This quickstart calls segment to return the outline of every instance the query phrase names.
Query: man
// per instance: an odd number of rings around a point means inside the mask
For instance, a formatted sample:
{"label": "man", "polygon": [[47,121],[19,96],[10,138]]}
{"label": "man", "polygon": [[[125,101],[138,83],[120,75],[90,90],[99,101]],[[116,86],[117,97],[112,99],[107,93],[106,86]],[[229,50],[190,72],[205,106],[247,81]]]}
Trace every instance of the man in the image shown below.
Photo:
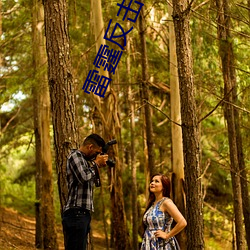
{"label": "man", "polygon": [[84,141],[78,150],[72,150],[72,151],[67,160],[67,174],[68,196],[66,204],[63,210],[62,220],[65,245],[65,250],[85,250],[87,245],[87,238],[90,228],[91,215],[90,212],[94,211],[93,200],[93,187],[97,174],[94,167],[98,168],[106,166],[106,162],[108,159],[108,155],[100,155],[102,149],[105,145],[105,141],[97,134],[90,134]]}

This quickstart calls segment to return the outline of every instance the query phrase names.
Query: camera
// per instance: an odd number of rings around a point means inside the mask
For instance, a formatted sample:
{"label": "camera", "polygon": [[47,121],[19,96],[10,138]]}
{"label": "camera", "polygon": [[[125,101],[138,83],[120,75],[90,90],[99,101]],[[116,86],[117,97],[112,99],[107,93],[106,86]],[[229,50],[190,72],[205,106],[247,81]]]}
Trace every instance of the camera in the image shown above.
{"label": "camera", "polygon": [[[115,144],[118,142],[114,139],[106,143],[104,147],[103,146],[101,155],[107,154],[108,150],[110,146]],[[94,167],[94,172],[95,170],[96,176],[94,182],[96,187],[100,187],[101,186],[101,182],[99,174],[99,171],[95,164],[93,167]],[[115,161],[109,158],[107,162],[106,162],[109,167],[111,168],[115,167]]]}
{"label": "camera", "polygon": [[[112,140],[111,140],[105,144],[105,145],[102,149],[102,153],[100,154],[107,154],[108,150],[110,146],[115,144],[118,142],[114,139]],[[109,158],[107,162],[106,162],[109,167],[111,168],[115,167],[115,161]]]}

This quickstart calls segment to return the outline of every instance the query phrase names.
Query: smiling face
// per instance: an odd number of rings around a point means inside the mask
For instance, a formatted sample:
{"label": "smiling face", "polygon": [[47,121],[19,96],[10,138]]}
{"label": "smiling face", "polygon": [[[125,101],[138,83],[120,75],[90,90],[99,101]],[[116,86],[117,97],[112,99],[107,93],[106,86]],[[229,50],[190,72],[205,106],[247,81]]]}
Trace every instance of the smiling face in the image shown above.
{"label": "smiling face", "polygon": [[161,176],[157,175],[155,176],[151,179],[150,186],[149,185],[150,192],[155,193],[153,194],[158,193],[164,192],[163,191],[163,187],[162,183]]}

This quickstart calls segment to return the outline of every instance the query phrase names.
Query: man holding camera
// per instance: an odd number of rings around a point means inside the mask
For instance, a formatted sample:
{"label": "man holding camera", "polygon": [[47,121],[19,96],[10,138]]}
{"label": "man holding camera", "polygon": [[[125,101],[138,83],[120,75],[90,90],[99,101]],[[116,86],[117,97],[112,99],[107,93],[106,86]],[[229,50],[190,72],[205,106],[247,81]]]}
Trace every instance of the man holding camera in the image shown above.
{"label": "man holding camera", "polygon": [[87,245],[87,238],[90,228],[91,215],[90,212],[94,211],[93,200],[93,187],[94,183],[100,183],[98,169],[98,167],[105,167],[108,160],[108,154],[101,154],[104,146],[105,148],[105,142],[98,134],[90,134],[84,141],[78,150],[72,150],[67,160],[67,174],[68,196],[66,204],[63,210],[62,220],[65,245],[65,250],[85,250]]}

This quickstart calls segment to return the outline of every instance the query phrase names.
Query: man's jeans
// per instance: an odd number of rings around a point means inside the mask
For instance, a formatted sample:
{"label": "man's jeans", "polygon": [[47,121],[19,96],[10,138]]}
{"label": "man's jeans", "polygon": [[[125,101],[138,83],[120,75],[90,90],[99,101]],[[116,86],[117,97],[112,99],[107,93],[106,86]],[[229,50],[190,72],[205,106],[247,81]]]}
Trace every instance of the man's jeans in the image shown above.
{"label": "man's jeans", "polygon": [[63,213],[62,220],[64,236],[65,250],[86,250],[87,244],[87,237],[90,230],[90,226],[91,216],[89,211],[84,209],[78,208],[70,208]]}

